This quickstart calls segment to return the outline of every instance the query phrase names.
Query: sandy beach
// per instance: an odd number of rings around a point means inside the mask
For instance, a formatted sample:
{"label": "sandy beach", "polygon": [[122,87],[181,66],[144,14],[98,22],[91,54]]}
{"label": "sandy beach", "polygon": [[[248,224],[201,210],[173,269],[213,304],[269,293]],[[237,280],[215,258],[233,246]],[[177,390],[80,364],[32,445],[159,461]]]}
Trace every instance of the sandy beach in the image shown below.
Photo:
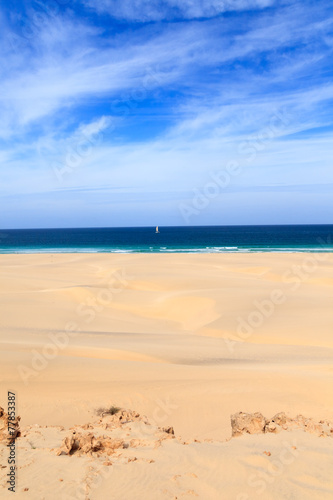
{"label": "sandy beach", "polygon": [[[263,499],[331,499],[333,495],[332,464],[332,432],[322,433],[318,426],[325,425],[326,431],[333,420],[333,308],[333,255],[304,253],[212,254],[120,254],[46,254],[0,255],[0,293],[1,341],[0,364],[0,405],[7,412],[7,390],[16,393],[16,414],[20,416],[21,436],[16,439],[18,467],[16,497],[30,499],[176,499],[187,498],[240,500]],[[276,432],[255,433],[232,437],[231,414],[259,412],[268,419],[283,411],[290,419],[300,415],[316,424],[298,428],[290,424]],[[64,440],[73,430],[123,440],[125,445],[107,456],[97,451],[56,455]],[[98,416],[95,410],[112,406],[138,413],[123,424],[112,420],[111,415]],[[6,481],[8,448],[1,443],[0,455],[1,496],[10,497]]]}

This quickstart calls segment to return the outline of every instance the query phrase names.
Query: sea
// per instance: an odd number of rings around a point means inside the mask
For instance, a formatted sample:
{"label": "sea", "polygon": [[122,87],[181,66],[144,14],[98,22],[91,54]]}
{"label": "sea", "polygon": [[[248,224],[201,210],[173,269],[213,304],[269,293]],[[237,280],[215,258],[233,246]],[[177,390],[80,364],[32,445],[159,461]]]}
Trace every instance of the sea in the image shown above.
{"label": "sea", "polygon": [[277,225],[229,226],[159,227],[159,232],[153,227],[101,228],[95,228],[0,230],[0,253],[6,254],[23,253],[180,253],[212,253],[277,252],[333,252],[333,225]]}

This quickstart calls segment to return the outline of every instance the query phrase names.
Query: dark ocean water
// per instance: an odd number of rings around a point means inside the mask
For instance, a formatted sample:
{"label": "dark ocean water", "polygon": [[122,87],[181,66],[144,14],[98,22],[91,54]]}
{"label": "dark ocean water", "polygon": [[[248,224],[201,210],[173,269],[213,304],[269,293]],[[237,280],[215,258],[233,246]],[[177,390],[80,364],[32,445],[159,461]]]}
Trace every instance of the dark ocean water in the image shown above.
{"label": "dark ocean water", "polygon": [[81,252],[189,252],[194,253],[217,252],[267,252],[271,251],[294,252],[306,251],[315,252],[328,252],[333,251],[333,225],[289,225],[285,226],[219,226],[185,227],[159,227],[160,232],[156,234],[155,227],[125,228],[51,229],[15,230],[0,230],[0,253]]}

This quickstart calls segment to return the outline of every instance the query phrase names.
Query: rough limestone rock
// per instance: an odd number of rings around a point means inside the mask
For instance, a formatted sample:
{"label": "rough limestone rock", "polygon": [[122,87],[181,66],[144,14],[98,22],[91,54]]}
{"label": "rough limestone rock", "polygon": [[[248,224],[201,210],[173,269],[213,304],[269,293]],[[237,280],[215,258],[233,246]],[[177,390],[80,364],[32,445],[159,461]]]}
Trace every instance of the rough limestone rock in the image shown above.
{"label": "rough limestone rock", "polygon": [[268,420],[260,413],[247,414],[247,413],[240,412],[231,416],[232,436],[239,436],[246,433],[252,434],[261,433],[277,433],[286,430],[301,430],[324,437],[333,437],[333,423],[331,422],[322,420],[318,422],[310,418],[306,418],[302,415],[298,415],[294,418],[290,418],[283,412],[278,413]]}
{"label": "rough limestone rock", "polygon": [[11,422],[10,426],[11,432],[8,432],[8,415],[1,406],[0,408],[0,442],[2,442],[6,445],[11,444],[15,439],[21,435],[19,425],[20,418],[19,416]]}
{"label": "rough limestone rock", "polygon": [[165,433],[173,435],[175,434],[174,431],[173,427],[163,427],[161,430]]}
{"label": "rough limestone rock", "polygon": [[109,455],[114,453],[117,448],[125,448],[126,446],[123,440],[119,439],[113,439],[109,437],[100,437],[96,438],[92,433],[82,434],[84,433],[73,433],[72,435],[65,438],[64,439],[61,446],[56,453],[58,455],[90,455],[94,453],[104,454]]}
{"label": "rough limestone rock", "polygon": [[284,429],[285,429],[291,424],[292,420],[292,419],[287,416],[284,412],[280,412],[272,417],[271,421]]}
{"label": "rough limestone rock", "polygon": [[281,426],[276,423],[272,421],[271,421],[267,423],[265,427],[264,432],[271,433],[277,433],[281,431],[282,430]]}
{"label": "rough limestone rock", "polygon": [[141,415],[137,412],[131,410],[121,409],[111,416],[107,411],[101,413],[102,418],[107,422],[106,428],[116,427],[120,427],[125,424],[133,422],[142,422],[148,425],[149,423],[147,417]]}
{"label": "rough limestone rock", "polygon": [[74,451],[75,443],[74,435],[70,436],[65,438],[64,439],[61,446],[57,452],[57,455],[67,455],[71,454],[72,451]]}
{"label": "rough limestone rock", "polygon": [[261,413],[257,412],[253,414],[239,412],[231,416],[232,437],[239,436],[245,433],[252,434],[264,433],[266,423],[266,419]]}

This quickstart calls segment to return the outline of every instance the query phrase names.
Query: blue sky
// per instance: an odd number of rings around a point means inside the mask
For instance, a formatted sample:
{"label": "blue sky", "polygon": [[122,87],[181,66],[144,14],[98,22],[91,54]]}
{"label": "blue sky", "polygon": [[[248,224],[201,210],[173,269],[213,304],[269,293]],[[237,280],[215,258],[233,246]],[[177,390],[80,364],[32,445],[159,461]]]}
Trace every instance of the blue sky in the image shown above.
{"label": "blue sky", "polygon": [[16,1],[1,7],[0,18],[1,53],[0,58],[0,139],[1,205],[0,228],[10,228],[238,224],[333,223],[333,171],[332,167],[333,121],[333,1],[215,0],[57,0]]}

